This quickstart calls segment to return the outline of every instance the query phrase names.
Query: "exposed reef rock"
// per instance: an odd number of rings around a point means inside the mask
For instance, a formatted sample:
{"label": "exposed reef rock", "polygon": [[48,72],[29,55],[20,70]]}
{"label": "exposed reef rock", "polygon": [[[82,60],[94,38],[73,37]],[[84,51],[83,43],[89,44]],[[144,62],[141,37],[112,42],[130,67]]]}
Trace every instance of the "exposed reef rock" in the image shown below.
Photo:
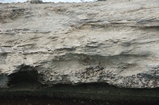
{"label": "exposed reef rock", "polygon": [[36,3],[42,3],[44,1],[40,0],[27,0],[27,2],[38,4]]}
{"label": "exposed reef rock", "polygon": [[105,1],[88,3],[56,3],[32,4],[28,3],[0,4],[0,79],[0,87],[3,88],[13,87],[22,83],[31,83],[32,88],[38,88],[41,84],[44,85],[51,86],[55,84],[71,84],[94,83],[107,83],[114,86],[130,88],[154,88],[159,87],[159,4],[158,0],[109,0]]}

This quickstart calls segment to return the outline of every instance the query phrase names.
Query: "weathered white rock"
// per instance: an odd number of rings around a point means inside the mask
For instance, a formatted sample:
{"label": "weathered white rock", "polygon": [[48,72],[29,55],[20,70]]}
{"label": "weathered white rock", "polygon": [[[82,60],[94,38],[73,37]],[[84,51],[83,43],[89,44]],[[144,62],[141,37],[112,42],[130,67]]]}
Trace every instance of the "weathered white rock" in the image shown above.
{"label": "weathered white rock", "polygon": [[0,81],[0,86],[5,88],[12,79],[10,76],[21,71],[35,71],[39,74],[38,79],[40,83],[49,85],[60,84],[102,83],[106,83],[120,87],[137,88],[152,88],[159,87],[159,20],[159,4],[158,0],[130,0],[132,1],[124,0],[108,0],[103,2],[85,3],[63,3],[53,4],[47,3],[40,5],[36,4],[31,6],[26,3],[20,4],[0,4],[0,74],[1,72]]}

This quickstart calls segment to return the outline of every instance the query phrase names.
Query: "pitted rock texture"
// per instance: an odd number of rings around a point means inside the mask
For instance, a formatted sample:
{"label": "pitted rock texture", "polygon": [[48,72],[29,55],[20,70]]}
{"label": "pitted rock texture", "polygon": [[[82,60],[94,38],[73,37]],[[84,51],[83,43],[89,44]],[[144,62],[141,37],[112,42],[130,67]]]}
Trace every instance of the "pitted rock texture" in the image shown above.
{"label": "pitted rock texture", "polygon": [[[0,87],[7,87],[11,80],[13,84],[12,74],[25,71],[36,71],[40,75],[36,78],[39,83],[47,85],[62,84],[100,83],[106,83],[120,87],[133,88],[154,88],[159,87],[159,12],[159,4],[158,0],[106,0],[108,1],[103,1],[87,3],[50,3],[36,4],[24,3],[4,4],[0,4],[0,74]],[[15,77],[18,83],[19,77]],[[35,79],[31,74],[30,78]],[[26,81],[26,78],[21,79]],[[30,73],[26,74],[30,76]]]}

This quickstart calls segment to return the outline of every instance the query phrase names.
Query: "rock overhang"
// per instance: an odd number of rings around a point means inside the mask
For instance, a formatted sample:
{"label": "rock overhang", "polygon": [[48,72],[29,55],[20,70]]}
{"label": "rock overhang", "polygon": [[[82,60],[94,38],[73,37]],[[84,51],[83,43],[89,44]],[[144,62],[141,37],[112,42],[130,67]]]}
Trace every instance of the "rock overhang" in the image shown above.
{"label": "rock overhang", "polygon": [[[3,8],[0,11],[0,25],[0,47],[1,58],[0,65],[1,75],[0,80],[2,84],[0,86],[6,88],[10,83],[7,81],[12,81],[10,77],[18,79],[17,75],[22,75],[24,73],[29,81],[33,79],[31,75],[27,72],[29,68],[33,68],[30,72],[36,75],[41,75],[36,78],[36,83],[44,85],[67,84],[99,83],[107,83],[118,87],[131,88],[157,88],[159,83],[158,75],[159,65],[158,61],[159,55],[158,53],[159,49],[158,45],[159,41],[158,32],[159,19],[158,15],[158,2],[154,0],[154,1],[139,2],[139,1],[109,1],[101,2],[72,4],[68,3],[62,4],[47,3],[45,4],[29,4],[33,6],[29,7],[27,2],[21,5],[15,4],[0,4]],[[21,69],[18,68],[23,66],[28,68],[25,68],[21,74]],[[25,75],[22,80],[26,81]]]}

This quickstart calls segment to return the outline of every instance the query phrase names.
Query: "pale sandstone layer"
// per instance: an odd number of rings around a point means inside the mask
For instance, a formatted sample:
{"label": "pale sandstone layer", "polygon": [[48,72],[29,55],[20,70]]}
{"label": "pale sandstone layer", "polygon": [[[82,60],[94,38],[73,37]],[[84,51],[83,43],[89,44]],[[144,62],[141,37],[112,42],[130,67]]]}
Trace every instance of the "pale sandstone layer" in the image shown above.
{"label": "pale sandstone layer", "polygon": [[159,4],[158,0],[109,0],[105,1],[88,3],[44,3],[38,4],[22,3],[0,4],[0,74],[0,87],[6,87],[12,79],[12,74],[24,71],[35,71],[38,73],[37,80],[42,84],[50,85],[59,84],[71,84],[94,83],[106,83],[120,87],[135,88],[154,88],[159,87]]}

